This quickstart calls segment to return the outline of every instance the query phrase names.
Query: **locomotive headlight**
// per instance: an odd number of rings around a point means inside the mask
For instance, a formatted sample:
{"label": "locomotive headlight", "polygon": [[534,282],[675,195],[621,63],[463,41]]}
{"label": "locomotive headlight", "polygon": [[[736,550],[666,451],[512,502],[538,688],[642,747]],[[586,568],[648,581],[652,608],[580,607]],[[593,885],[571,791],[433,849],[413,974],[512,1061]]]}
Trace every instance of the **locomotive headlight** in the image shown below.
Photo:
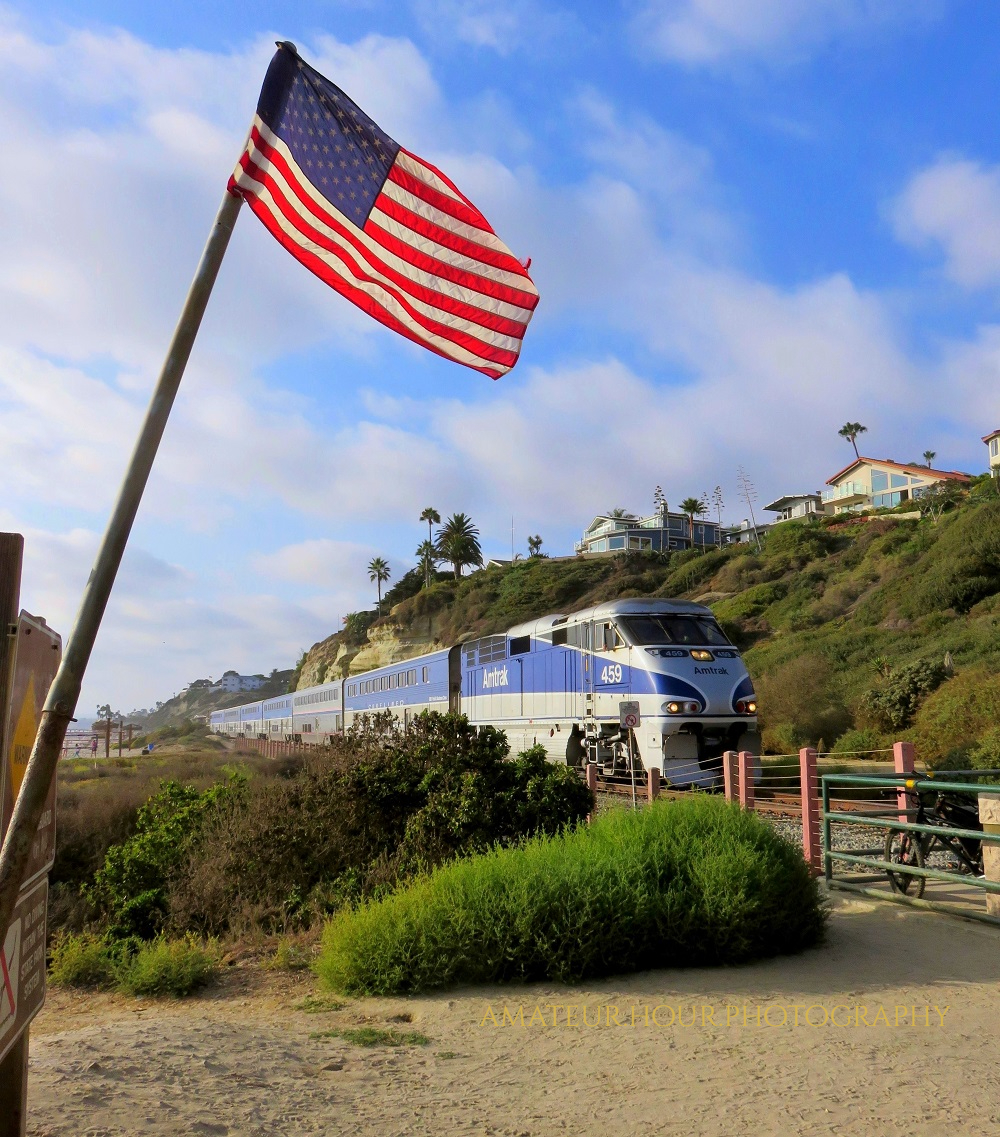
{"label": "locomotive headlight", "polygon": [[737,712],[750,715],[756,714],[757,710],[757,703],[755,698],[745,698],[738,700],[736,706]]}
{"label": "locomotive headlight", "polygon": [[702,649],[692,649],[690,654],[693,659],[701,661],[710,661],[714,660],[714,656],[712,652]]}
{"label": "locomotive headlight", "polygon": [[676,715],[682,713],[683,707],[681,703],[674,701],[663,704],[661,709],[664,713]]}

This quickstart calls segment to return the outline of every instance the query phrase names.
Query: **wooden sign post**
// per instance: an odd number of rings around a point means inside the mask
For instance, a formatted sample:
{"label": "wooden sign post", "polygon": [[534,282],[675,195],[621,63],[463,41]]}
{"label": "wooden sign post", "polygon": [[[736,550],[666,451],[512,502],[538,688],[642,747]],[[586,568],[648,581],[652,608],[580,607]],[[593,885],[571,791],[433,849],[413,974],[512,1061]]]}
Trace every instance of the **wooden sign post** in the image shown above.
{"label": "wooden sign post", "polygon": [[[55,854],[55,780],[52,776],[12,916],[0,944],[0,1137],[24,1137],[26,1125],[29,1025],[41,1008],[45,997],[46,931],[48,876]],[[23,542],[19,535],[0,534],[0,616],[3,620],[0,644],[0,839],[6,833],[25,773],[47,693],[61,660],[61,639],[41,618],[17,611]]]}

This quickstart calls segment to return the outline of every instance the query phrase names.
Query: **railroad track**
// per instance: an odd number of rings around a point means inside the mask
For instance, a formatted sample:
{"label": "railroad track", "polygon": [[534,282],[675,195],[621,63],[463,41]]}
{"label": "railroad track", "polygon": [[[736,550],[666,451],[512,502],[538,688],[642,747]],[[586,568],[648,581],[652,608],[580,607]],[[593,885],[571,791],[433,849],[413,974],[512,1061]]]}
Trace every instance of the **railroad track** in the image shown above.
{"label": "railroad track", "polygon": [[[755,786],[754,811],[776,817],[801,818],[801,797],[799,793],[781,792]],[[597,792],[632,797],[632,780],[626,775],[604,775],[599,771],[597,775]],[[870,800],[848,799],[830,799],[830,809],[840,812],[863,812],[872,808],[875,803]],[[687,796],[691,791],[672,789],[667,781],[661,778],[659,797],[680,798]],[[635,786],[636,796],[646,799],[646,777],[637,778]],[[721,792],[721,789],[701,792]],[[886,804],[880,800],[879,805]]]}

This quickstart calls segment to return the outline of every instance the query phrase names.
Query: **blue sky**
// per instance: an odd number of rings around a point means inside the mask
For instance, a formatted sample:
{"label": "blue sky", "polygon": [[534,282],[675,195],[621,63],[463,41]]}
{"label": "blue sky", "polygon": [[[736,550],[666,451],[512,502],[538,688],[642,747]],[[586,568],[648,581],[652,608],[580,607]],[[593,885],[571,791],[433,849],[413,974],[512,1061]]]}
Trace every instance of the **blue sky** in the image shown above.
{"label": "blue sky", "polygon": [[241,217],[159,459],[88,676],[80,713],[107,699],[126,709],[166,697],[197,676],[284,666],[372,596],[364,565],[376,553],[388,556],[397,577],[413,563],[423,505],[472,514],[488,554],[509,555],[512,513],[518,550],[537,531],[551,554],[565,553],[595,512],[616,505],[647,511],[658,483],[671,503],[721,484],[729,521],[745,516],[734,475],[744,465],[764,502],[781,493],[815,489],[851,455],[835,430],[848,418],[867,424],[866,451],[906,461],[931,448],[944,468],[984,469],[983,433],[1000,425],[1000,142],[996,118],[1000,7],[954,0],[647,0],[565,5],[524,0],[334,0],[286,5],[90,2],[0,6],[0,81],[8,171],[0,186],[0,470],[0,525],[27,535],[23,604],[66,632],[192,269],[245,134],[275,36],[289,38],[400,142],[441,166],[484,211],[518,257],[529,256],[542,299],[517,369],[497,383],[419,350],[363,317],[287,257],[246,210]]}

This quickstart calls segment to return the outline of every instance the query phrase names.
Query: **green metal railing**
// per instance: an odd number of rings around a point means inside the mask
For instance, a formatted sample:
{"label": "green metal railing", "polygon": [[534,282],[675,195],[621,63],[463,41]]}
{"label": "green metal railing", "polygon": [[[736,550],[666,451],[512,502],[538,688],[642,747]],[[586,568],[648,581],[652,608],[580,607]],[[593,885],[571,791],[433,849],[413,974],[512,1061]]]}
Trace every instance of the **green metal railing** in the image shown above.
{"label": "green metal railing", "polygon": [[[1000,844],[1000,833],[958,828],[950,825],[920,823],[909,820],[918,811],[902,804],[901,794],[947,793],[1000,796],[1000,784],[977,784],[981,777],[1000,777],[1000,770],[948,771],[948,780],[935,777],[933,773],[878,775],[823,774],[821,778],[822,807],[821,816],[824,867],[827,886],[916,907],[941,911],[998,926],[1000,917],[955,904],[913,897],[894,891],[889,892],[835,877],[834,862],[877,870],[895,876],[907,875],[971,887],[986,893],[1000,893],[1000,882],[958,871],[886,861],[882,849],[858,850],[850,853],[832,848],[832,824],[839,823],[886,831],[910,832],[922,836],[970,839],[990,844]],[[848,813],[830,809],[831,786],[866,787],[874,792],[869,802],[874,808]],[[877,800],[893,790],[896,799]],[[957,776],[977,781],[954,781]]]}

